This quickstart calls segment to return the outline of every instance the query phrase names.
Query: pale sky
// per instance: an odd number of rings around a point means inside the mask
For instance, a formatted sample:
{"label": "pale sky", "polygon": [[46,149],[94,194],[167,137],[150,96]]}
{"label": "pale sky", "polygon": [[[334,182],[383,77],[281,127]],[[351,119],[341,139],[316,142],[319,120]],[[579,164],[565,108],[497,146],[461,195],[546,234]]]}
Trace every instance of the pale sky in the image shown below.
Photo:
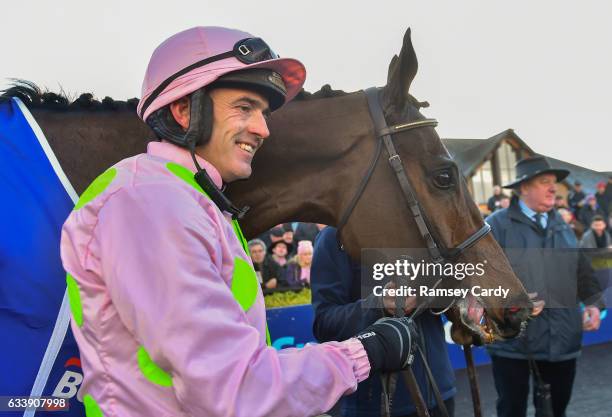
{"label": "pale sky", "polygon": [[6,2],[2,3],[0,87],[6,87],[8,77],[26,79],[57,92],[61,86],[68,94],[90,92],[101,99],[107,95],[117,99],[139,97],[142,78],[151,53],[160,42],[176,32],[197,25],[226,26],[244,30],[262,38],[281,56],[298,58],[305,64],[308,74],[305,89],[313,91],[328,83],[334,88],[353,91],[385,83],[389,60],[400,50],[403,32],[410,26],[420,67],[412,89],[413,95],[432,104],[423,114],[439,119],[438,132],[442,138],[486,138],[511,127],[537,152],[596,170],[612,171],[612,140],[609,127],[612,114],[612,4],[604,1],[484,0],[424,1],[402,0],[355,1],[335,0],[302,2],[238,0],[216,1],[57,1]]}

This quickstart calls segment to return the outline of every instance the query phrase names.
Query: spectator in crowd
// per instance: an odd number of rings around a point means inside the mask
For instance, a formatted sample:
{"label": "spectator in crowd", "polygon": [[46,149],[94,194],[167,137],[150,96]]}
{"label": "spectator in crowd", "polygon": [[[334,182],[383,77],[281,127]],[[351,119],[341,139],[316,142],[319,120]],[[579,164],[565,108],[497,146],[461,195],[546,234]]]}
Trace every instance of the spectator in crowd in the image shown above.
{"label": "spectator in crowd", "polygon": [[322,227],[326,225],[319,225],[312,223],[293,222],[278,225],[271,229],[261,234],[258,238],[264,242],[268,248],[272,243],[279,240],[283,240],[292,246],[294,252],[288,254],[288,258],[294,256],[297,248],[293,243],[303,240],[308,240],[313,242]]}
{"label": "spectator in crowd", "polygon": [[561,195],[557,195],[555,198],[554,208],[556,209],[563,208],[568,208],[568,205],[566,201],[565,202],[565,197]]}
{"label": "spectator in crowd", "polygon": [[595,249],[610,248],[612,247],[612,239],[610,233],[606,229],[606,223],[604,217],[599,215],[594,215],[591,221],[590,229],[584,233],[584,235],[580,243],[581,248]]}
{"label": "spectator in crowd", "polygon": [[500,200],[500,209],[507,208],[510,206],[510,202],[511,200],[509,196],[505,195],[504,194]]}
{"label": "spectator in crowd", "polygon": [[501,204],[501,200],[504,195],[502,192],[502,188],[498,185],[493,186],[493,195],[489,198],[487,203],[487,207],[490,213],[492,213],[500,208]]}
{"label": "spectator in crowd", "polygon": [[276,226],[270,230],[270,239],[271,243],[274,243],[283,239],[284,229],[283,231],[282,225],[278,225]]}
{"label": "spectator in crowd", "polygon": [[266,231],[257,237],[261,240],[267,245],[265,246],[269,248],[273,242],[277,241],[282,239],[283,232],[282,228],[282,224],[274,227]]}
{"label": "spectator in crowd", "polygon": [[[287,242],[289,253],[288,251],[287,257],[288,259],[294,256],[295,255],[295,251],[296,249],[294,243],[295,239],[294,238],[294,234],[293,230],[290,227],[288,228],[283,227],[282,241],[283,240],[286,244]],[[287,224],[283,226],[290,225],[288,224]]]}
{"label": "spectator in crowd", "polygon": [[605,190],[605,194],[608,205],[608,215],[612,215],[612,175],[609,175]]}
{"label": "spectator in crowd", "polygon": [[576,219],[573,213],[569,209],[563,208],[556,210],[567,225],[568,224],[573,231],[576,236],[577,240],[579,240],[582,238],[584,231],[584,226],[578,221]]}
{"label": "spectator in crowd", "polygon": [[595,195],[590,195],[586,197],[586,204],[582,207],[580,211],[580,215],[579,219],[582,224],[586,226],[590,225],[592,219],[595,215],[599,215],[605,217],[604,212],[598,207],[597,199]]}
{"label": "spectator in crowd", "polygon": [[[314,256],[311,274],[312,297],[315,314],[313,328],[314,334],[319,342],[342,339],[347,335],[364,329],[381,318],[393,314],[394,301],[385,299],[383,307],[374,307],[376,303],[369,304],[370,299],[361,299],[361,268],[339,246],[335,227],[326,227],[320,233],[315,243]],[[455,376],[449,358],[441,318],[427,311],[416,317],[415,322],[420,336],[418,341],[424,349],[426,357],[451,417],[454,415]],[[380,374],[372,373],[368,381],[359,384],[357,392],[344,398],[341,405],[341,416],[346,417],[379,416],[381,409],[381,396],[382,388]],[[416,416],[415,408],[403,379],[399,377],[397,381],[397,387],[392,397],[392,416]],[[431,386],[425,376],[422,359],[417,355],[412,366],[420,389],[433,417],[441,415],[434,398]]]}
{"label": "spectator in crowd", "polygon": [[294,288],[305,287],[310,287],[310,277],[313,254],[313,243],[307,240],[298,241],[297,253],[287,264],[285,274],[285,280],[289,286]]}
{"label": "spectator in crowd", "polygon": [[307,240],[314,243],[315,239],[319,232],[319,229],[315,223],[309,223],[300,222],[298,223],[293,223],[291,224],[293,228],[294,232],[294,240],[297,241]]}
{"label": "spectator in crowd", "polygon": [[287,263],[287,256],[291,249],[292,251],[292,245],[287,244],[283,239],[276,241],[272,243],[269,249],[269,252],[273,261],[279,265],[282,269],[284,275],[285,268]]}
{"label": "spectator in crowd", "polygon": [[[543,309],[527,326],[524,338],[494,343],[487,348],[492,358],[492,369],[497,395],[497,417],[526,417],[529,390],[530,365],[536,367],[542,380],[551,386],[551,399],[554,416],[562,417],[570,400],[576,368],[576,359],[579,355],[583,330],[598,330],[600,323],[601,289],[586,258],[578,253],[576,236],[553,208],[557,182],[567,177],[570,171],[552,168],[544,157],[536,156],[516,162],[516,180],[504,186],[514,190],[515,195],[509,208],[497,211],[486,219],[492,228],[493,235],[505,252],[516,273],[528,292],[539,291],[540,288],[559,287],[575,289],[565,300],[567,307]],[[582,316],[576,300],[576,287],[578,292],[578,298],[587,305]],[[554,256],[557,248],[559,256]]]}
{"label": "spectator in crowd", "polygon": [[254,239],[248,242],[249,250],[258,281],[264,289],[276,289],[286,287],[286,282],[284,281],[282,269],[276,262],[272,260],[270,255],[266,254],[266,245],[261,239]]}
{"label": "spectator in crowd", "polygon": [[580,219],[580,210],[584,205],[586,196],[582,189],[582,185],[580,181],[575,181],[574,186],[574,190],[571,194],[569,200],[569,206],[575,215],[576,219]]}
{"label": "spectator in crowd", "polygon": [[598,207],[602,212],[604,218],[607,218],[609,214],[609,204],[610,202],[606,193],[607,184],[603,181],[597,182],[597,190],[595,194],[596,199]]}

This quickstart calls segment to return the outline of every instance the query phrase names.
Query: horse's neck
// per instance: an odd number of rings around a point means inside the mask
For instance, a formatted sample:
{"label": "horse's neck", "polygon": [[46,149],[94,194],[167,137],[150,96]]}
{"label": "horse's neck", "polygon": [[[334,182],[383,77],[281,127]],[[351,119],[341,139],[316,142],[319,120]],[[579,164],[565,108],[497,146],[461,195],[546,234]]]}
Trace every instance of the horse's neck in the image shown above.
{"label": "horse's neck", "polygon": [[293,103],[273,118],[270,125],[273,136],[268,138],[256,156],[253,166],[253,175],[249,180],[231,185],[229,195],[236,203],[249,205],[252,209],[242,222],[246,236],[252,237],[280,223],[291,221],[313,222],[335,225],[367,167],[368,161],[373,152],[374,142],[371,138],[371,123],[362,94],[352,94],[346,96]]}
{"label": "horse's neck", "polygon": [[39,110],[33,109],[32,114],[44,133],[59,162],[78,194],[82,193],[85,188],[101,173],[109,167],[123,159],[140,153],[145,152],[147,139],[152,137],[152,133],[146,125],[137,117],[133,111],[124,110],[118,111],[61,111]]}

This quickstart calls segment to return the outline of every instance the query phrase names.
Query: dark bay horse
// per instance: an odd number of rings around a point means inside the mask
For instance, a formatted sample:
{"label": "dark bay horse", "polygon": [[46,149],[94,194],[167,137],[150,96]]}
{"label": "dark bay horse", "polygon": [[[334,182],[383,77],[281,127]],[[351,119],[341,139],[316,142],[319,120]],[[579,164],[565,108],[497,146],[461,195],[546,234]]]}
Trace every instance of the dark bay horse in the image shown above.
{"label": "dark bay horse", "polygon": [[[299,221],[338,225],[365,174],[378,140],[363,91],[347,94],[323,90],[313,95],[305,94],[273,115],[269,123],[272,133],[254,159],[254,175],[248,180],[231,184],[226,192],[237,206],[249,205],[251,209],[241,222],[246,238],[251,238],[279,223]],[[144,151],[146,142],[154,136],[135,114],[133,100],[126,103],[106,99],[101,103],[92,100],[91,95],[84,95],[70,105],[65,98],[49,93],[43,96],[33,88],[21,85],[7,90],[3,97],[18,96],[26,103],[45,134],[62,167],[78,193],[82,192],[93,179],[111,165],[124,158]],[[457,167],[432,126],[394,134],[394,142],[425,218],[437,243],[444,247],[453,248],[483,226],[483,220]],[[386,157],[380,157],[373,167],[371,178],[340,233],[342,244],[352,258],[359,259],[361,247],[408,248],[425,247]],[[529,299],[495,240],[489,235],[461,255],[461,262],[479,262],[488,259],[490,268],[485,279],[475,282],[469,278],[458,284],[462,286],[477,284],[484,288],[504,287],[510,290],[509,298],[482,297],[474,301],[482,305],[486,312],[486,326],[473,322],[468,315],[469,302],[463,299],[450,310],[449,317],[453,319],[453,339],[462,344],[516,336],[528,315]],[[417,72],[417,61],[408,30],[405,36],[401,53],[392,60],[386,85],[380,91],[381,102],[388,125],[424,119],[419,111],[420,103],[409,94],[410,85]]]}

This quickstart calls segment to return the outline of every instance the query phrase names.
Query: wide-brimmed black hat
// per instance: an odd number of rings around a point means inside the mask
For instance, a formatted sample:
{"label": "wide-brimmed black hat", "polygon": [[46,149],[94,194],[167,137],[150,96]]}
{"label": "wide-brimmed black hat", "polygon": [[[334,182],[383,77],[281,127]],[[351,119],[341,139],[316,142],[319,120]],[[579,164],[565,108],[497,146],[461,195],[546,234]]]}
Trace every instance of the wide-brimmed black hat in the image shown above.
{"label": "wide-brimmed black hat", "polygon": [[549,162],[544,156],[537,155],[535,156],[518,161],[515,166],[516,170],[516,178],[513,182],[503,185],[503,188],[515,188],[520,184],[542,174],[554,174],[559,182],[567,177],[570,173],[568,170],[552,167]]}
{"label": "wide-brimmed black hat", "polygon": [[287,253],[289,254],[291,253],[293,249],[293,245],[283,240],[278,240],[280,241],[273,242],[268,249],[268,251],[271,255],[272,253],[274,248],[279,244],[285,244],[287,248]]}

